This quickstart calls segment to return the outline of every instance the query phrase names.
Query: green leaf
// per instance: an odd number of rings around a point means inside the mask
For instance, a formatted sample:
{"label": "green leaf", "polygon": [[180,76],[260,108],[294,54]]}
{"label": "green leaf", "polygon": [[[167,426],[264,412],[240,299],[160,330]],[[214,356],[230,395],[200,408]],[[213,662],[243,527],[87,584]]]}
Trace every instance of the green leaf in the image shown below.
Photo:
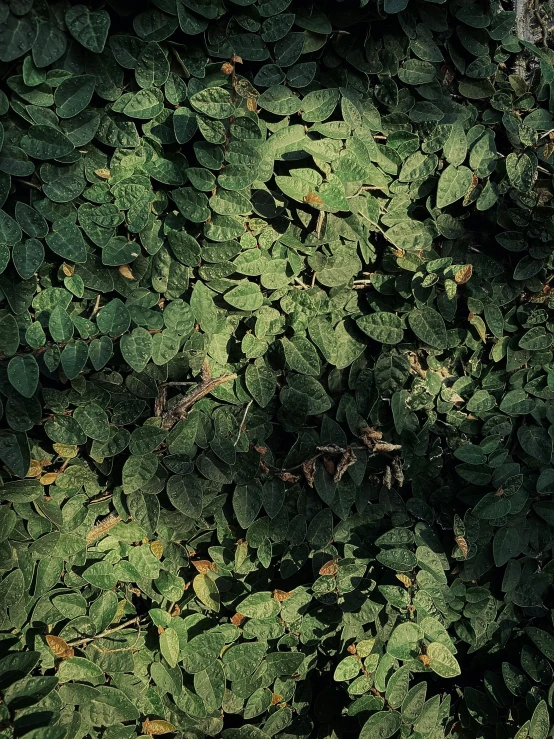
{"label": "green leaf", "polygon": [[167,487],[168,496],[173,506],[187,516],[193,519],[198,519],[202,515],[203,503],[203,499],[202,490],[196,478],[191,475],[175,475],[168,480]]}
{"label": "green leaf", "polygon": [[145,328],[137,327],[129,334],[124,334],[121,338],[119,344],[123,358],[135,371],[140,372],[144,370],[150,359],[152,354],[152,336]]}
{"label": "green leaf", "polygon": [[103,590],[111,590],[116,584],[118,579],[111,564],[100,562],[95,562],[82,573],[83,579],[90,584]]}
{"label": "green leaf", "polygon": [[429,249],[432,244],[432,236],[424,224],[417,221],[412,221],[406,220],[398,223],[386,231],[386,237],[395,247],[409,251],[417,251]]}
{"label": "green leaf", "polygon": [[97,404],[92,402],[75,409],[73,416],[86,435],[90,438],[100,441],[107,441],[110,432],[108,418],[104,409]]}
{"label": "green leaf", "polygon": [[8,364],[8,378],[10,383],[19,394],[26,398],[31,398],[35,393],[38,386],[39,378],[39,368],[34,356],[30,354],[13,357]]}
{"label": "green leaf", "polygon": [[84,5],[77,5],[68,9],[65,14],[65,22],[70,33],[76,41],[90,51],[99,54],[103,51],[106,42],[110,24],[110,16],[105,10],[91,11]]}
{"label": "green leaf", "polygon": [[196,93],[190,98],[190,102],[194,109],[203,114],[215,119],[223,119],[227,118],[232,114],[233,108],[230,93],[226,90],[220,87],[211,87]]}
{"label": "green leaf", "polygon": [[437,349],[446,349],[448,344],[444,320],[438,312],[431,308],[427,307],[411,311],[408,317],[408,321],[411,329],[420,340],[429,345]]}
{"label": "green leaf", "polygon": [[437,208],[443,208],[451,204],[464,197],[464,196],[471,186],[473,177],[471,170],[464,166],[456,167],[450,164],[442,173],[439,179],[437,190]]}
{"label": "green leaf", "polygon": [[53,223],[52,230],[46,237],[46,242],[49,248],[56,254],[67,260],[78,263],[84,263],[87,259],[87,255],[86,246],[81,231],[70,218],[57,220]]}
{"label": "green leaf", "polygon": [[178,633],[171,627],[166,629],[161,633],[159,638],[160,642],[160,650],[162,655],[169,665],[172,668],[176,667],[179,657],[179,638]]}
{"label": "green leaf", "polygon": [[17,222],[1,209],[0,212],[0,245],[13,245],[20,241],[22,234],[21,228]]}
{"label": "green leaf", "polygon": [[249,364],[246,370],[245,377],[246,387],[254,399],[262,408],[266,407],[274,396],[276,388],[276,379],[274,373],[266,364],[263,359],[257,359],[253,364]]}
{"label": "green leaf", "polygon": [[363,315],[356,322],[360,329],[374,340],[386,344],[395,344],[400,342],[403,338],[402,322],[395,314],[386,312]]}
{"label": "green leaf", "polygon": [[128,329],[130,322],[129,314],[127,308],[119,298],[114,298],[101,309],[97,316],[97,322],[99,330],[103,333],[113,337],[121,335]]}
{"label": "green leaf", "polygon": [[388,711],[379,711],[371,716],[363,725],[360,734],[360,739],[389,739],[399,730],[401,723],[400,713]]}
{"label": "green leaf", "polygon": [[262,504],[262,491],[260,483],[249,483],[251,484],[237,486],[233,495],[233,508],[238,521],[242,528],[246,529],[254,520],[260,511]]}
{"label": "green leaf", "polygon": [[238,310],[247,311],[254,311],[260,308],[263,303],[263,297],[261,292],[259,286],[252,283],[247,280],[245,280],[225,294],[225,301]]}
{"label": "green leaf", "polygon": [[95,86],[96,81],[94,75],[79,75],[81,76],[70,77],[62,81],[60,85],[56,88],[54,99],[56,106],[56,112],[59,117],[63,119],[67,119],[72,118],[85,109],[91,101]]}
{"label": "green leaf", "polygon": [[427,655],[429,658],[429,667],[436,673],[442,677],[447,678],[452,678],[461,674],[460,666],[455,658],[445,645],[439,642],[433,642],[427,646]]}
{"label": "green leaf", "polygon": [[219,592],[216,583],[206,574],[197,574],[193,581],[193,588],[196,595],[203,605],[210,610],[217,612],[220,607],[220,601]]}
{"label": "green leaf", "polygon": [[50,125],[35,124],[28,129],[27,133],[21,140],[21,147],[25,153],[38,160],[58,159],[69,154],[74,151],[74,146],[70,139],[60,131]]}
{"label": "green leaf", "polygon": [[380,551],[377,555],[377,560],[386,567],[396,570],[398,572],[409,572],[416,566],[417,562],[416,556],[411,551],[404,549],[392,549]]}
{"label": "green leaf", "polygon": [[158,466],[158,457],[154,454],[148,454],[144,455],[132,455],[128,457],[123,466],[122,475],[123,489],[126,494],[132,493],[146,486],[152,479],[156,473]]}

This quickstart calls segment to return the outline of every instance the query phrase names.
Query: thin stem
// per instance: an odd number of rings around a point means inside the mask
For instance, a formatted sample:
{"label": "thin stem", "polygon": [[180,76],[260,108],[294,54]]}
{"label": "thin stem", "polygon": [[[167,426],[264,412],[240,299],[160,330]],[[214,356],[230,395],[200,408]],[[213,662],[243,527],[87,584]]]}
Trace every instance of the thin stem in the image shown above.
{"label": "thin stem", "polygon": [[140,616],[135,616],[135,617],[113,628],[104,630],[103,632],[94,636],[75,640],[68,642],[68,646],[78,646],[86,644],[122,630],[134,624],[138,624],[145,618]]}
{"label": "thin stem", "polygon": [[18,182],[31,188],[35,189],[39,191],[43,191],[42,190],[41,186],[27,180],[20,178],[14,178],[16,182]]}
{"label": "thin stem", "polygon": [[238,434],[236,439],[234,443],[235,448],[236,447],[239,441],[246,418],[253,401],[251,400],[250,400],[245,409],[239,428]]}

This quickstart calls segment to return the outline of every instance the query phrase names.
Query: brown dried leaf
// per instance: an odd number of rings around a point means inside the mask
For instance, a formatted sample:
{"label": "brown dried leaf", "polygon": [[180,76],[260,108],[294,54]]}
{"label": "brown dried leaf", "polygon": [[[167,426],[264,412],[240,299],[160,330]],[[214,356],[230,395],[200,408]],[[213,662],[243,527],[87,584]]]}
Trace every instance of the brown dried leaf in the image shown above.
{"label": "brown dried leaf", "polygon": [[456,535],[455,540],[458,546],[462,552],[464,559],[467,559],[468,553],[468,545],[466,539],[462,536],[457,536]]}
{"label": "brown dried leaf", "polygon": [[314,193],[309,193],[305,195],[303,199],[305,203],[312,204],[317,204],[321,205],[325,202],[316,194]]}
{"label": "brown dried leaf", "polygon": [[372,442],[381,440],[383,435],[382,432],[373,427],[362,427],[360,430],[361,437],[364,441],[364,444],[366,438]]}
{"label": "brown dried leaf", "polygon": [[390,442],[376,442],[372,450],[376,453],[389,453],[395,451],[401,450],[402,449],[401,445],[389,443]]}
{"label": "brown dried leaf", "polygon": [[271,705],[276,705],[282,701],[283,700],[283,696],[279,694],[273,692],[271,701]]}
{"label": "brown dried leaf", "polygon": [[238,612],[232,616],[230,620],[233,625],[239,628],[246,619],[246,617],[242,614]]}
{"label": "brown dried leaf", "polygon": [[320,452],[337,455],[342,454],[346,451],[346,449],[335,444],[329,444],[316,447],[316,451]]}
{"label": "brown dried leaf", "polygon": [[392,460],[391,467],[392,473],[394,478],[398,484],[399,487],[402,487],[404,483],[404,475],[402,465],[402,461],[401,457],[397,456]]}
{"label": "brown dried leaf", "polygon": [[332,558],[334,559],[330,560],[321,567],[319,571],[319,575],[326,576],[334,576],[338,571],[338,567],[337,563],[336,558]]}
{"label": "brown dried leaf", "polygon": [[425,667],[428,667],[430,663],[430,659],[429,658],[426,654],[423,654],[418,656],[418,659],[422,662]]}
{"label": "brown dried leaf", "polygon": [[294,591],[288,592],[281,590],[277,589],[273,591],[273,597],[276,601],[281,602],[286,600],[291,597],[292,597]]}
{"label": "brown dried leaf", "polygon": [[334,476],[336,468],[336,466],[334,462],[330,457],[325,456],[322,458],[323,464],[326,470],[330,475]]}
{"label": "brown dried leaf", "polygon": [[460,284],[464,284],[468,282],[472,275],[473,268],[472,264],[466,264],[460,269],[456,273],[454,277],[455,282],[460,285]]}
{"label": "brown dried leaf", "polygon": [[293,483],[297,483],[300,479],[300,475],[295,475],[289,472],[285,471],[279,471],[275,473],[278,478],[286,482]]}
{"label": "brown dried leaf", "polygon": [[339,482],[349,467],[355,464],[357,460],[356,456],[352,450],[351,447],[347,447],[340,460],[339,460],[333,480],[335,482]]}
{"label": "brown dried leaf", "polygon": [[49,634],[45,638],[47,645],[55,656],[56,657],[62,659],[66,659],[74,656],[74,649],[61,638],[57,636]]}
{"label": "brown dried leaf", "polygon": [[348,646],[347,651],[351,654],[353,655],[357,653],[357,649],[355,644],[352,644]]}
{"label": "brown dried leaf", "polygon": [[455,75],[454,68],[449,65],[444,65],[441,67],[441,71],[443,74],[443,86],[449,86],[454,79]]}
{"label": "brown dried leaf", "polygon": [[226,75],[231,75],[234,71],[234,65],[229,62],[224,62],[221,67],[221,72]]}
{"label": "brown dried leaf", "polygon": [[313,458],[303,463],[302,468],[307,483],[310,488],[314,488],[314,481],[316,466],[316,460]]}

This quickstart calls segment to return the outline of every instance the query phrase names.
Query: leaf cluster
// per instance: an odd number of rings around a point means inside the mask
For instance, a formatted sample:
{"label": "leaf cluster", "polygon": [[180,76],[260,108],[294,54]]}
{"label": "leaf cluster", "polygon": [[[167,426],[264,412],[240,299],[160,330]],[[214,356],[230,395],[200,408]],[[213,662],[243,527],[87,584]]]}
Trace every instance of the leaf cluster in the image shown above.
{"label": "leaf cluster", "polygon": [[[147,0],[88,3],[8,0],[0,8],[0,739],[128,739],[151,736],[238,739],[442,739],[544,739],[551,734],[554,703],[554,530],[554,305],[550,284],[554,274],[554,49],[517,40],[511,3],[494,0]],[[530,75],[517,74],[526,59]]]}

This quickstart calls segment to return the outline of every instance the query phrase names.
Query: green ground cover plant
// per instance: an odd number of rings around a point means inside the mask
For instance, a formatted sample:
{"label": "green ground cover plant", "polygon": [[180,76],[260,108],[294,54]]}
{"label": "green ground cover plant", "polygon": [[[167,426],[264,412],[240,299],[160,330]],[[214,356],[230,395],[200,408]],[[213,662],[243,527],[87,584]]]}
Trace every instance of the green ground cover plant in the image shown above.
{"label": "green ground cover plant", "polygon": [[516,14],[508,2],[459,0],[112,0],[83,4],[37,0],[0,2],[0,739],[130,739],[140,736],[240,739],[545,739],[553,735],[554,683],[553,579],[554,277],[554,62],[548,5],[533,8],[541,35],[533,44],[515,36]]}

